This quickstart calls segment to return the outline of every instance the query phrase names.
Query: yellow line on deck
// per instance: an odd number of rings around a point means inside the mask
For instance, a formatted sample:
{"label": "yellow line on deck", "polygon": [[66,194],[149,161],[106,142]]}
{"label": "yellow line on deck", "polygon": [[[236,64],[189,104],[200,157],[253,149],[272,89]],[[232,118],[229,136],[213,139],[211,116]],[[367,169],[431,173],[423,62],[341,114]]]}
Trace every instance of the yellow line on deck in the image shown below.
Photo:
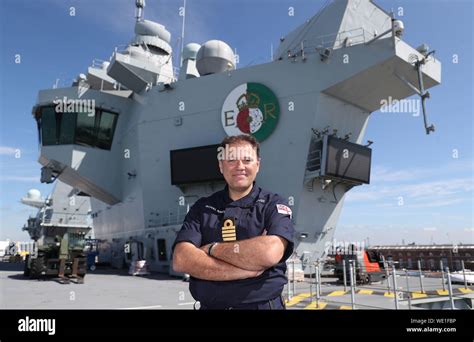
{"label": "yellow line on deck", "polygon": [[338,308],[341,310],[352,310],[352,307],[351,306],[347,306],[343,305]]}
{"label": "yellow line on deck", "polygon": [[334,291],[327,295],[328,296],[341,296],[345,294],[346,292],[347,291],[338,290],[336,291]]}
{"label": "yellow line on deck", "polygon": [[386,297],[394,298],[395,294],[394,292],[385,292],[384,295]]}
{"label": "yellow line on deck", "polygon": [[419,292],[412,292],[412,297],[413,299],[420,298],[424,298],[428,296],[427,294]]}
{"label": "yellow line on deck", "polygon": [[364,294],[369,295],[373,294],[374,291],[372,290],[361,289],[358,293],[359,294]]}
{"label": "yellow line on deck", "polygon": [[463,293],[470,293],[474,291],[468,288],[467,289],[465,288],[459,288],[457,289]]}
{"label": "yellow line on deck", "polygon": [[308,310],[320,310],[324,309],[327,305],[327,303],[320,302],[318,307],[316,301],[314,301],[310,304],[308,305],[303,309]]}
{"label": "yellow line on deck", "polygon": [[296,304],[309,297],[310,297],[310,293],[303,293],[293,297],[292,298],[291,300],[286,302],[286,306],[292,306]]}

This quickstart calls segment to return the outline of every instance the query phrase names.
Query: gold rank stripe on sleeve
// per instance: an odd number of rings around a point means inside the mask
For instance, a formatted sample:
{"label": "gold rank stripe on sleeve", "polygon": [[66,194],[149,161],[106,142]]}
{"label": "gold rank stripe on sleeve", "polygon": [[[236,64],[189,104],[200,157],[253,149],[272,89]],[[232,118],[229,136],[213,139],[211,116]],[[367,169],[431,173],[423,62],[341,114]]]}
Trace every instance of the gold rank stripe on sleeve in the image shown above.
{"label": "gold rank stripe on sleeve", "polygon": [[233,219],[225,219],[225,220],[222,227],[222,233],[221,231],[223,241],[235,241],[236,239],[236,227]]}
{"label": "gold rank stripe on sleeve", "polygon": [[236,234],[235,230],[231,231],[228,231],[224,232],[223,230],[222,235],[223,242],[224,241],[235,241],[236,239]]}

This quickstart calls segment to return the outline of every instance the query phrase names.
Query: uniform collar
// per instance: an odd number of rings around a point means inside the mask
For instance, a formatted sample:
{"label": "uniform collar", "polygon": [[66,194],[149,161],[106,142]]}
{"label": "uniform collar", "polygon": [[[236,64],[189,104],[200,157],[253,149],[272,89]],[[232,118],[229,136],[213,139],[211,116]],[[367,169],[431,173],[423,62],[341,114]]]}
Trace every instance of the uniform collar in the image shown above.
{"label": "uniform collar", "polygon": [[236,201],[233,201],[229,196],[229,191],[228,186],[227,184],[223,190],[223,198],[225,206],[229,205],[241,207],[248,207],[253,205],[260,192],[260,188],[257,186],[255,181],[254,180],[250,193]]}

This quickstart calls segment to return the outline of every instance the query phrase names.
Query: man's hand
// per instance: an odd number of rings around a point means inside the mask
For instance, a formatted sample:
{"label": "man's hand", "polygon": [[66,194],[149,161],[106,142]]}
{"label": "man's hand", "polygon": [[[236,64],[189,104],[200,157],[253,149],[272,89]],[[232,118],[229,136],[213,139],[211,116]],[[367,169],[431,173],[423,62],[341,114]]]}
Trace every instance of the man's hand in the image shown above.
{"label": "man's hand", "polygon": [[262,274],[264,270],[249,270],[240,268],[223,261],[208,256],[207,251],[203,251],[203,247],[199,248],[188,242],[180,242],[175,247],[173,255],[173,269],[177,272],[187,273],[196,278],[215,281],[224,281],[251,278],[256,277]]}
{"label": "man's hand", "polygon": [[208,245],[204,245],[200,247],[198,248],[203,251],[207,254],[208,254],[208,250],[211,244],[206,244]]}
{"label": "man's hand", "polygon": [[[213,247],[211,253],[212,257],[246,270],[253,271],[258,271],[262,272],[278,263],[282,258],[288,242],[284,238],[274,235],[264,235],[249,239],[230,242],[219,242]],[[210,244],[200,246],[200,250],[207,254]]]}

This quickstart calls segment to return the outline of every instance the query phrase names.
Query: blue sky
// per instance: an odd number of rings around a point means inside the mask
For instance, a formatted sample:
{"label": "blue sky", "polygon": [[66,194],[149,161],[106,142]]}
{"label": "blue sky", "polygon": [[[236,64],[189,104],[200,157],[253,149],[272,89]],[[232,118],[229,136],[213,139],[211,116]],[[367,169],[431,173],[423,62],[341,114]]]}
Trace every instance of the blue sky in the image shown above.
{"label": "blue sky", "polygon": [[[414,117],[409,113],[373,113],[365,138],[374,141],[371,184],[353,189],[348,194],[336,232],[337,240],[358,241],[369,237],[371,243],[431,243],[474,243],[473,202],[473,26],[473,2],[466,0],[449,1],[439,0],[386,1],[375,1],[387,10],[393,9],[397,14],[402,7],[405,27],[404,40],[414,47],[426,42],[436,52],[436,58],[442,61],[442,84],[430,90],[432,97],[426,102],[430,119],[438,130],[429,136],[424,135],[422,116]],[[0,85],[0,239],[28,240],[28,235],[20,230],[29,215],[35,212],[18,201],[30,188],[37,188],[45,195],[51,191],[51,185],[39,184],[38,139],[31,109],[36,100],[38,90],[49,88],[60,78],[60,85],[68,85],[80,72],[84,73],[94,58],[108,59],[115,46],[125,44],[133,37],[134,0],[0,0],[0,44],[1,48]],[[280,38],[314,14],[325,1],[315,0],[187,0],[185,43],[221,39],[237,50],[240,60],[238,68],[270,61],[270,44],[276,49]],[[172,35],[172,46],[176,51],[181,30],[181,19],[177,12],[183,1],[165,0],[147,0],[145,18],[163,23]],[[294,7],[294,16],[288,16],[288,7]],[[14,63],[17,53],[21,58],[21,64]],[[71,6],[75,11],[75,16],[71,16]],[[453,63],[454,54],[459,63]]]}

